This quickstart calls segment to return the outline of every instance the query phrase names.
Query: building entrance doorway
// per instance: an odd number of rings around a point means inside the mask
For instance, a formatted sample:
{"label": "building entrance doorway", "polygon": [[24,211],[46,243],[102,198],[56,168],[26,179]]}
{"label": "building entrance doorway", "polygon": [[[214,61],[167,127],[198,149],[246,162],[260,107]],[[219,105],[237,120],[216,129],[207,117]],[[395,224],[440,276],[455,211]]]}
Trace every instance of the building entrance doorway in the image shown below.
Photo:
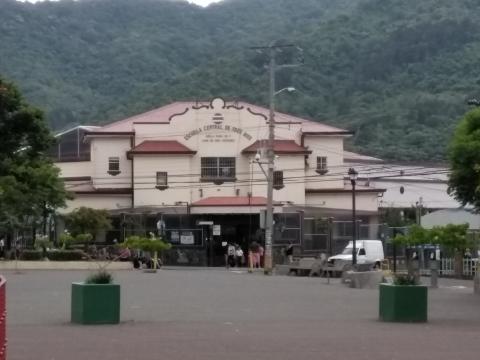
{"label": "building entrance doorway", "polygon": [[209,262],[210,266],[225,266],[225,256],[227,249],[227,244],[237,245],[242,249],[245,256],[244,266],[247,265],[246,259],[250,244],[254,241],[261,242],[263,237],[259,227],[259,215],[255,214],[233,214],[229,215],[209,215],[207,219],[213,221],[212,231],[210,239],[211,243],[207,242],[206,250],[209,257]]}

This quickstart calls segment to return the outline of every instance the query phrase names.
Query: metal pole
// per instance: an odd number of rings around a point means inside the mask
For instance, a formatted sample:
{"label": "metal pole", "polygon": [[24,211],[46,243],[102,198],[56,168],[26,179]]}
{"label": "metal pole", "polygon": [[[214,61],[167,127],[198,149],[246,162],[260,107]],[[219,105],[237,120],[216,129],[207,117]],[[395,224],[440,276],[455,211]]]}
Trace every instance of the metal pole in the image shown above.
{"label": "metal pole", "polygon": [[[397,254],[395,241],[392,242],[393,248],[393,273],[396,274],[397,266]],[[394,227],[393,232],[393,238],[394,240],[397,234],[397,231]]]}
{"label": "metal pole", "polygon": [[357,233],[356,212],[356,182],[355,180],[351,180],[352,188],[352,239],[353,244],[352,261],[352,266],[354,269],[357,263],[356,243]]}
{"label": "metal pole", "polygon": [[275,58],[275,53],[276,49],[272,46],[270,49],[270,56],[269,73],[270,77],[269,98],[270,107],[269,116],[269,123],[268,154],[267,201],[265,243],[264,274],[271,274],[273,266],[272,251],[273,219],[273,187],[274,161],[275,157],[274,152],[275,121],[274,110],[275,102],[274,104],[275,88],[275,69],[276,65]]}

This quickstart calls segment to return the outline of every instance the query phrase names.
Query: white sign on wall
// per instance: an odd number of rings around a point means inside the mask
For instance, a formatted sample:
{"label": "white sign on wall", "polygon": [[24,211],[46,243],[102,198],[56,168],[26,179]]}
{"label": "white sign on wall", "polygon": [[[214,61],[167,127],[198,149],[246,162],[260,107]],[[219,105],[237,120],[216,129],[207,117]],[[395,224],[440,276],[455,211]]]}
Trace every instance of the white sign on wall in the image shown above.
{"label": "white sign on wall", "polygon": [[221,225],[213,225],[213,236],[220,236],[221,234]]}
{"label": "white sign on wall", "polygon": [[182,234],[180,237],[180,243],[184,245],[193,245],[194,243],[194,237],[193,233],[189,232],[184,232],[186,233],[182,233]]}

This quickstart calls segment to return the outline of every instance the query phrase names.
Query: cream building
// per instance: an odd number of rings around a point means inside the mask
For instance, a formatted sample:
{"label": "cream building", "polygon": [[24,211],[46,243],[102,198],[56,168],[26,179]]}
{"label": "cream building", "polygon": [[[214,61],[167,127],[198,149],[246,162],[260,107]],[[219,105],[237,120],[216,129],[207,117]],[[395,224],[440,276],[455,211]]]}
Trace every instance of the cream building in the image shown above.
{"label": "cream building", "polygon": [[[266,204],[267,183],[262,167],[268,135],[268,109],[242,102],[226,102],[219,97],[209,102],[178,102],[101,127],[80,126],[58,135],[59,142],[53,151],[53,155],[69,190],[76,196],[63,211],[68,212],[81,206],[110,210],[114,222],[114,230],[106,234],[106,240],[120,239],[134,232],[161,231],[175,246],[171,263],[214,264],[222,258],[221,242],[236,242],[246,249],[251,241],[262,239],[261,213]],[[352,192],[350,182],[346,176],[348,168],[353,164],[362,178],[362,171],[372,167],[369,162],[355,161],[360,155],[344,152],[344,140],[351,136],[351,132],[320,123],[276,112],[275,119],[275,220],[274,243],[280,247],[291,241],[304,251],[324,251],[329,245],[327,240],[326,219],[335,223],[333,235],[340,239],[348,238],[351,228]],[[359,180],[356,193],[356,206],[362,237],[377,237],[372,224],[377,224],[379,198],[384,190]],[[261,157],[259,162],[255,161],[257,154]]]}

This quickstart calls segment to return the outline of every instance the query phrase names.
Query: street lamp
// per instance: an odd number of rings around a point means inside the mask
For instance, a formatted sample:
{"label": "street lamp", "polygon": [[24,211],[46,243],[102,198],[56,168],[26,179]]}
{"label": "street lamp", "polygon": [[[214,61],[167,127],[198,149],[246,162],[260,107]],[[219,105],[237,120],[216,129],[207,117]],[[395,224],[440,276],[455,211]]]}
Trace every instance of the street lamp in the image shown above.
{"label": "street lamp", "polygon": [[290,92],[295,92],[296,90],[296,88],[294,87],[286,87],[282,89],[275,92],[274,95],[275,96],[285,91]]}
{"label": "street lamp", "polygon": [[356,240],[357,236],[356,217],[356,181],[358,176],[358,172],[354,168],[350,168],[348,173],[352,187],[352,241],[353,245],[352,254],[352,267],[355,268],[357,263]]}

